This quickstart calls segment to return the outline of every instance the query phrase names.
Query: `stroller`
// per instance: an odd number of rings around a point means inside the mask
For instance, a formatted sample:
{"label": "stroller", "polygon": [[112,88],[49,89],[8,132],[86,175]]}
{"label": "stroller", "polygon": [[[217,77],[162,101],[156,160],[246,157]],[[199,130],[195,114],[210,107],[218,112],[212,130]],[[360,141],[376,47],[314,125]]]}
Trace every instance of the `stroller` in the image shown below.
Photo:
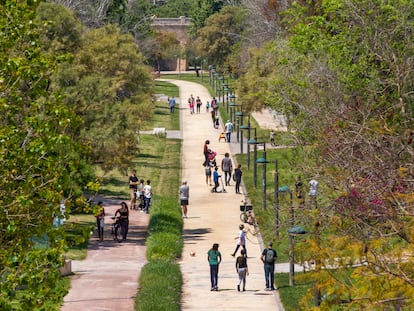
{"label": "stroller", "polygon": [[224,186],[224,184],[222,180],[222,178],[220,175],[219,180],[220,180],[219,184],[221,184],[221,187],[219,187],[215,190],[217,191],[214,191],[215,187],[215,186],[211,189],[211,193],[225,193],[227,192]]}

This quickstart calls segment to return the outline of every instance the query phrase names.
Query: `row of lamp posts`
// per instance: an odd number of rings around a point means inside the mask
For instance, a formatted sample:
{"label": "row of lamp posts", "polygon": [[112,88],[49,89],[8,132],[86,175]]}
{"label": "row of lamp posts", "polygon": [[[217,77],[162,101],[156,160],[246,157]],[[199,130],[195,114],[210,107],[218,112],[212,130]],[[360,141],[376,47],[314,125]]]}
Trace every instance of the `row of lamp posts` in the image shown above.
{"label": "row of lamp posts", "polygon": [[[289,223],[290,229],[288,230],[289,242],[289,285],[294,286],[294,237],[299,234],[305,234],[306,232],[302,227],[294,225],[294,217],[293,194],[292,190],[287,186],[283,186],[279,187],[278,164],[278,160],[268,161],[266,157],[266,142],[258,142],[256,136],[256,128],[255,130],[255,135],[254,139],[249,139],[248,144],[254,145],[254,163],[253,172],[254,186],[257,187],[257,164],[263,165],[262,172],[262,207],[265,211],[266,207],[266,168],[268,163],[275,163],[274,180],[274,231],[275,237],[279,237],[279,193],[285,193],[289,194]],[[263,145],[263,156],[258,158],[257,155],[257,145]]]}
{"label": "row of lamp posts", "polygon": [[234,93],[233,94],[233,89],[229,87],[229,83],[228,79],[226,79],[222,73],[216,71],[214,67],[211,65],[208,67],[209,71],[209,83],[210,87],[212,87],[217,98],[226,108],[226,112],[229,113],[229,109],[234,102],[236,97]]}
{"label": "row of lamp posts", "polygon": [[[294,227],[294,220],[293,191],[287,186],[283,186],[279,187],[278,164],[278,160],[268,161],[266,157],[266,142],[257,141],[257,137],[256,128],[252,128],[250,122],[250,114],[243,114],[242,105],[236,104],[236,96],[229,87],[228,80],[224,78],[224,75],[215,71],[214,67],[209,66],[209,84],[213,89],[219,101],[226,105],[226,112],[230,114],[230,119],[232,123],[236,125],[237,142],[240,142],[240,153],[243,154],[244,141],[243,138],[243,131],[247,130],[247,169],[250,169],[250,145],[253,145],[254,150],[253,169],[253,175],[254,187],[257,187],[257,164],[262,165],[262,208],[266,211],[266,171],[268,163],[275,163],[274,180],[274,231],[275,237],[279,237],[279,193],[288,193],[290,198],[289,213],[289,223],[290,229],[288,230],[289,240],[289,285],[294,286],[294,236],[298,234],[302,234],[306,233],[304,229],[299,226]],[[263,146],[263,152],[262,157],[257,157],[258,146]],[[247,117],[247,125],[243,124],[244,117]],[[254,138],[251,137],[251,130],[254,130]],[[240,110],[236,111],[239,106]]]}

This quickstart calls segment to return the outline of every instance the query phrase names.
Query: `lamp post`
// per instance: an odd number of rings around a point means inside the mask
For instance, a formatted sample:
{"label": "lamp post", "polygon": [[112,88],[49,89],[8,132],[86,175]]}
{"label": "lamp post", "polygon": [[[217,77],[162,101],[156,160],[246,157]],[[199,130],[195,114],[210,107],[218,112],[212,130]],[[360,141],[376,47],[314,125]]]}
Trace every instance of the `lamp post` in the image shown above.
{"label": "lamp post", "polygon": [[[225,84],[223,91],[223,103],[225,102],[224,100],[224,96],[226,95],[228,99],[228,93],[229,91],[228,84]],[[227,114],[229,112],[228,101],[227,99],[226,101],[226,110]]]}
{"label": "lamp post", "polygon": [[210,65],[208,66],[209,74],[209,84],[211,88],[212,85],[212,76],[214,68],[212,65]]}
{"label": "lamp post", "polygon": [[224,104],[225,100],[225,96],[226,90],[228,94],[228,89],[229,91],[228,86],[227,79],[224,79],[223,77],[223,81],[221,85],[222,89],[222,103]]}
{"label": "lamp post", "polygon": [[287,186],[283,186],[279,188],[278,187],[278,192],[285,193],[289,193],[290,197],[290,204],[289,213],[290,217],[289,218],[290,228],[288,232],[289,234],[289,285],[292,286],[294,285],[294,238],[292,230],[293,230],[294,226],[294,218],[293,199],[293,195],[291,189]]}
{"label": "lamp post", "polygon": [[239,142],[240,126],[242,122],[242,120],[241,120],[243,116],[245,116],[242,111],[242,107],[241,105],[241,110],[237,112],[235,112],[234,116],[236,117],[237,131],[237,142]]}
{"label": "lamp post", "polygon": [[215,72],[213,76],[214,76],[213,87],[215,93],[216,95],[217,91],[218,78],[220,75],[220,73],[219,72]]}
{"label": "lamp post", "polygon": [[224,76],[220,74],[220,75],[217,79],[217,85],[216,94],[218,97],[218,101],[220,101],[221,93],[222,88],[221,87],[220,83],[221,83],[223,82],[220,82],[224,80]]}
{"label": "lamp post", "polygon": [[[241,139],[240,140],[240,153],[243,154],[243,130],[249,130],[249,125],[240,125],[240,131],[241,129],[240,135]],[[248,170],[249,168],[249,163],[248,165]],[[249,139],[248,137],[247,142]],[[247,155],[248,157],[248,154]]]}
{"label": "lamp post", "polygon": [[247,116],[249,117],[248,124],[250,124],[250,114],[242,114],[244,113],[239,114],[235,113],[240,117],[239,120],[239,125],[238,130],[240,133],[240,153],[243,154],[243,132],[240,130],[244,130],[249,128],[249,125],[242,125],[242,117]]}
{"label": "lamp post", "polygon": [[275,237],[278,238],[279,236],[279,196],[278,198],[279,190],[278,170],[278,161],[274,160],[275,165],[274,178],[274,229]]}
{"label": "lamp post", "polygon": [[[250,169],[250,145],[254,145],[254,171],[253,173],[255,176],[256,172],[256,163],[255,163],[257,159],[257,145],[256,147],[257,141],[257,135],[256,128],[249,127],[249,137],[247,142],[248,146],[248,158],[247,156],[248,169]],[[251,132],[250,132],[253,128],[254,131],[254,136],[252,140],[251,138]]]}
{"label": "lamp post", "polygon": [[178,62],[179,75],[179,79],[181,79],[181,55],[179,55]]}
{"label": "lamp post", "polygon": [[[265,148],[264,146],[263,156],[262,158],[258,158],[256,161],[256,163],[261,164],[263,164],[262,177],[262,207],[265,211],[266,209],[266,164],[269,163],[266,159],[266,153]],[[263,143],[265,147],[265,145],[267,143]]]}
{"label": "lamp post", "polygon": [[232,90],[231,86],[230,88],[229,86],[228,89],[226,96],[226,104],[228,107],[229,103],[229,98],[233,95]]}
{"label": "lamp post", "polygon": [[[257,136],[256,132],[256,128],[252,128],[250,125],[250,115],[249,113],[248,124],[247,126],[241,126],[241,130],[248,130],[247,143],[247,169],[250,170],[250,145],[256,143],[256,136]],[[253,141],[251,138],[251,130],[254,129],[255,133]]]}
{"label": "lamp post", "polygon": [[[264,147],[264,152],[265,150],[265,142],[257,142],[256,137],[254,138],[256,139],[250,140],[249,144],[254,145],[254,155],[253,164],[254,162],[253,171],[253,176],[254,186],[256,189],[257,185],[257,147],[259,145],[263,145]],[[255,134],[256,136],[256,132],[255,130]]]}
{"label": "lamp post", "polygon": [[231,101],[229,105],[230,109],[230,119],[233,124],[235,124],[235,108],[237,107],[241,107],[241,105],[236,104],[234,98],[235,100],[235,94],[234,97],[232,101]]}

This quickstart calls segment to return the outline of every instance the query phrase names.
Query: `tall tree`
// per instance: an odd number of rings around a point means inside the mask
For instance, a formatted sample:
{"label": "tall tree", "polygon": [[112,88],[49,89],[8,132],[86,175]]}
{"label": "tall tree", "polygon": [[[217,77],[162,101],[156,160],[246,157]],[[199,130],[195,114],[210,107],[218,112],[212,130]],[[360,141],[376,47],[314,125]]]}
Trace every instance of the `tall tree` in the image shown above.
{"label": "tall tree", "polygon": [[80,121],[73,113],[62,104],[60,94],[50,92],[50,77],[55,69],[57,56],[45,53],[38,35],[45,30],[34,23],[37,1],[3,1],[0,13],[1,42],[0,47],[0,169],[2,176],[0,183],[0,242],[2,246],[0,261],[1,288],[0,293],[0,310],[34,310],[48,307],[47,300],[60,300],[64,293],[55,285],[60,276],[59,268],[64,262],[62,255],[64,243],[60,230],[52,227],[53,219],[59,212],[59,203],[70,189],[70,173],[78,169],[75,156],[82,151],[72,135]]}
{"label": "tall tree", "polygon": [[195,36],[202,27],[206,26],[206,21],[208,17],[214,14],[219,12],[224,5],[224,1],[220,0],[197,0],[196,6],[195,6],[194,10],[191,15],[193,22],[191,33]]}
{"label": "tall tree", "polygon": [[237,44],[242,40],[242,35],[244,27],[243,21],[244,11],[238,7],[226,6],[218,13],[211,15],[207,20],[206,26],[199,30],[197,39],[194,42],[200,57],[208,59],[210,64],[216,65],[217,68],[221,67],[222,71],[228,71],[229,64],[228,57],[237,50],[238,46]]}
{"label": "tall tree", "polygon": [[93,161],[100,164],[105,171],[115,167],[122,168],[128,168],[137,151],[137,132],[144,121],[150,117],[152,112],[151,95],[152,81],[149,68],[144,64],[145,60],[130,35],[122,35],[117,27],[110,25],[103,28],[91,30],[83,36],[81,49],[76,53],[73,64],[63,64],[55,77],[56,86],[64,88],[66,96],[65,102],[82,118],[82,124],[79,135],[84,142],[90,146]]}

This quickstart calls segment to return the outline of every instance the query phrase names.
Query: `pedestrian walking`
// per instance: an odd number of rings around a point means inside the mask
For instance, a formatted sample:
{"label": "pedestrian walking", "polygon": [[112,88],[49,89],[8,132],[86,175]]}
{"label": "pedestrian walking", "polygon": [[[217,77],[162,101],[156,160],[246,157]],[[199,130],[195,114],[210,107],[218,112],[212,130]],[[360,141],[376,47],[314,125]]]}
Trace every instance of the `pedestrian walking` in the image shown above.
{"label": "pedestrian walking", "polygon": [[203,162],[203,166],[206,166],[208,164],[209,160],[209,147],[210,141],[208,140],[206,140],[203,148],[203,152],[205,159],[204,164]]}
{"label": "pedestrian walking", "polygon": [[174,96],[172,96],[172,97],[168,99],[169,106],[170,108],[170,112],[173,113],[175,109],[176,102]]}
{"label": "pedestrian walking", "polygon": [[245,252],[246,258],[247,256],[247,252],[245,244],[246,244],[246,239],[245,235],[244,226],[245,225],[241,224],[239,226],[239,233],[237,237],[235,237],[235,240],[237,240],[235,251],[230,255],[234,257],[240,247],[240,245]]}
{"label": "pedestrian walking", "polygon": [[218,291],[218,281],[219,263],[220,265],[222,259],[220,251],[218,249],[220,244],[214,243],[212,247],[207,253],[207,258],[209,263],[210,269],[211,290],[212,291]]}
{"label": "pedestrian walking", "polygon": [[136,200],[136,195],[137,189],[139,182],[139,180],[136,174],[136,169],[132,170],[131,176],[129,178],[130,199],[130,209],[131,209],[135,208]]}
{"label": "pedestrian walking", "polygon": [[114,216],[117,217],[117,215],[118,215],[120,223],[122,239],[124,241],[126,240],[129,228],[129,213],[127,204],[125,202],[121,202],[121,208],[117,209]]}
{"label": "pedestrian walking", "polygon": [[235,169],[233,177],[236,184],[235,185],[235,190],[236,194],[241,194],[240,189],[240,185],[242,177],[241,163],[240,165],[239,163],[236,169]]}
{"label": "pedestrian walking", "polygon": [[212,165],[210,161],[209,160],[207,165],[205,165],[205,166],[206,185],[211,186],[212,186],[212,171],[211,169],[213,165]]}
{"label": "pedestrian walking", "polygon": [[236,265],[236,270],[238,274],[238,281],[237,290],[240,291],[240,286],[243,285],[242,287],[242,291],[245,291],[246,283],[246,275],[249,275],[247,262],[247,258],[245,250],[241,250],[241,254],[238,258],[237,256],[235,267]]}
{"label": "pedestrian walking", "polygon": [[195,99],[194,99],[193,95],[190,95],[190,98],[188,100],[190,110],[190,114],[194,114]]}
{"label": "pedestrian walking", "polygon": [[219,177],[220,179],[221,175],[219,175],[218,171],[218,167],[216,166],[213,173],[213,178],[214,186],[212,190],[212,192],[217,192],[217,188],[219,187]]}
{"label": "pedestrian walking", "polygon": [[211,106],[214,112],[217,114],[219,106],[216,98],[214,96],[213,99],[211,101]]}
{"label": "pedestrian walking", "polygon": [[197,96],[196,101],[196,113],[199,114],[200,114],[201,110],[202,102],[200,98],[198,97],[200,96]]}
{"label": "pedestrian walking", "polygon": [[275,133],[272,129],[269,135],[270,135],[270,140],[271,146],[276,146],[275,139]]}
{"label": "pedestrian walking", "polygon": [[187,218],[187,207],[189,204],[189,187],[186,180],[184,180],[183,179],[182,184],[179,189],[180,202],[182,209],[182,214],[183,218]]}
{"label": "pedestrian walking", "polygon": [[216,118],[215,120],[216,113],[215,110],[212,110],[211,112],[211,116],[213,124],[214,129],[215,127],[215,122]]}
{"label": "pedestrian walking", "polygon": [[229,142],[231,141],[231,134],[233,130],[233,125],[230,120],[227,120],[227,121],[225,125],[225,129],[226,141]]}
{"label": "pedestrian walking", "polygon": [[229,157],[229,153],[227,152],[226,151],[225,156],[222,160],[221,164],[221,168],[224,173],[225,180],[225,184],[226,186],[230,186],[231,175],[232,173],[233,167],[231,158]]}
{"label": "pedestrian walking", "polygon": [[264,271],[265,275],[266,289],[264,290],[275,290],[274,283],[274,279],[275,269],[274,271],[275,264],[276,258],[277,260],[277,255],[276,251],[272,248],[273,244],[272,242],[269,242],[267,248],[263,250],[261,257],[261,259],[264,264]]}
{"label": "pedestrian walking", "polygon": [[209,113],[210,103],[208,100],[206,103],[206,112]]}
{"label": "pedestrian walking", "polygon": [[137,189],[136,195],[137,193],[137,198],[139,201],[139,210],[142,212],[144,212],[145,206],[145,200],[144,189],[145,183],[144,179],[140,179]]}
{"label": "pedestrian walking", "polygon": [[103,241],[104,228],[104,224],[105,210],[103,207],[103,202],[101,201],[100,200],[97,204],[97,208],[95,216],[96,218],[97,227],[98,233],[98,237],[99,241]]}
{"label": "pedestrian walking", "polygon": [[143,187],[145,205],[144,208],[145,213],[149,214],[150,205],[151,203],[151,199],[153,195],[152,188],[150,184],[151,184],[151,181],[149,180],[147,180],[147,184]]}
{"label": "pedestrian walking", "polygon": [[218,113],[215,113],[214,120],[214,128],[217,129],[219,128],[219,118]]}

